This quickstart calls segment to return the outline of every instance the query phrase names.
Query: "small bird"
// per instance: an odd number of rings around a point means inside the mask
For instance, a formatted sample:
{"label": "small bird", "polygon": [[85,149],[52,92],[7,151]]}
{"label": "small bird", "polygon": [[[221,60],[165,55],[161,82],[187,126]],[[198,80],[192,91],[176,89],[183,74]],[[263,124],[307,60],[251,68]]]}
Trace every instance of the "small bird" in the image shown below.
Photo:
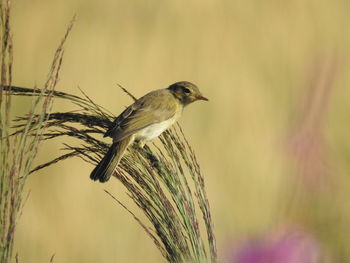
{"label": "small bird", "polygon": [[90,178],[95,181],[98,180],[102,183],[108,181],[116,168],[128,146],[134,142],[138,143],[139,147],[143,147],[145,143],[157,137],[177,121],[180,117],[185,106],[195,101],[200,100],[209,101],[200,92],[196,85],[187,81],[181,81],[173,84],[166,88],[153,91],[136,100],[133,104],[126,108],[115,120],[103,137],[113,137],[113,143],[106,154],[92,172]]}

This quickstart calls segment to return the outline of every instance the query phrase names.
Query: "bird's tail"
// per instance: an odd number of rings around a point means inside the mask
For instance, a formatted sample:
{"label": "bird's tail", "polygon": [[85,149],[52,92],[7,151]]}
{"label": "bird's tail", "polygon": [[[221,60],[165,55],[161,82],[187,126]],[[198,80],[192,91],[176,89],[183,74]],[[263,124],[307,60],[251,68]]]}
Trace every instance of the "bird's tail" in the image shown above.
{"label": "bird's tail", "polygon": [[90,178],[95,181],[98,180],[102,183],[108,181],[116,168],[122,157],[131,140],[131,136],[128,137],[120,141],[116,142],[113,143],[106,154],[103,158],[91,173]]}

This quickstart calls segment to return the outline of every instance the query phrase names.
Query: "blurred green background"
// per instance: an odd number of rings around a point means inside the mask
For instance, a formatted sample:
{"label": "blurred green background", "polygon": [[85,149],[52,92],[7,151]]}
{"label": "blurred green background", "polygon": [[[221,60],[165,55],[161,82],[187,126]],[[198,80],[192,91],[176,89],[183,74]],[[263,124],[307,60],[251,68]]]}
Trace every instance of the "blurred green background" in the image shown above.
{"label": "blurred green background", "polygon": [[[12,2],[12,23],[14,47],[14,85],[29,87],[40,86],[44,81],[55,50],[70,19],[76,14],[77,20],[65,47],[65,54],[58,90],[79,95],[78,86],[97,103],[117,114],[132,101],[116,85],[121,84],[136,96],[140,96],[153,89],[164,88],[175,81],[186,80],[196,83],[210,102],[191,104],[180,121],[189,140],[196,152],[205,177],[217,237],[220,260],[224,260],[227,249],[240,238],[257,233],[286,222],[303,223],[321,240],[330,254],[338,254],[337,249],[326,243],[341,243],[338,247],[350,245],[335,232],[328,234],[334,223],[329,217],[349,219],[348,198],[349,181],[346,177],[349,171],[350,139],[348,132],[350,101],[348,62],[350,49],[349,16],[350,2],[342,0],[247,1],[237,0],[167,1],[151,0],[94,0],[18,0]],[[165,262],[149,238],[127,213],[104,193],[102,189],[108,189],[133,208],[121,184],[114,180],[104,184],[93,183],[88,176],[93,167],[77,159],[71,159],[30,176],[26,189],[30,194],[17,227],[15,251],[19,253],[20,262],[48,262],[53,253],[57,262]],[[333,178],[316,197],[327,204],[316,212],[307,207],[303,210],[298,204],[290,206],[290,200],[299,200],[289,191],[291,186],[303,181],[294,182],[297,172],[285,146],[288,137],[298,125],[298,113],[302,114],[302,99],[308,91],[310,73],[315,65],[325,65],[335,53],[337,58],[335,82],[327,99],[329,111],[321,113],[325,115],[324,136],[327,161],[332,168],[329,174]],[[58,156],[63,140],[42,145],[37,162],[42,163]],[[72,109],[65,103],[56,99],[53,110],[60,111]],[[24,98],[17,101],[18,109],[25,110],[28,104]],[[349,230],[344,222],[340,231]],[[308,187],[299,189],[307,193]],[[328,225],[322,225],[324,218]]]}

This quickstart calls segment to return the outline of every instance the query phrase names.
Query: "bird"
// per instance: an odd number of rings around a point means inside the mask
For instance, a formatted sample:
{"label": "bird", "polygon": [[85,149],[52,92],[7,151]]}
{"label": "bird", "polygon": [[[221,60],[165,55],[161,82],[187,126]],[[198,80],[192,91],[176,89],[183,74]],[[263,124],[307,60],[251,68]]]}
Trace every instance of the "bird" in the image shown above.
{"label": "bird", "polygon": [[116,117],[114,121],[104,135],[104,137],[110,137],[114,140],[107,152],[91,173],[90,178],[95,181],[103,183],[108,181],[114,172],[123,156],[128,146],[135,142],[139,147],[143,148],[146,143],[154,139],[171,126],[181,117],[183,110],[187,105],[199,100],[208,101],[201,93],[196,85],[187,81],[181,81],[170,85],[169,87],[152,91],[137,100],[123,111],[120,115]]}

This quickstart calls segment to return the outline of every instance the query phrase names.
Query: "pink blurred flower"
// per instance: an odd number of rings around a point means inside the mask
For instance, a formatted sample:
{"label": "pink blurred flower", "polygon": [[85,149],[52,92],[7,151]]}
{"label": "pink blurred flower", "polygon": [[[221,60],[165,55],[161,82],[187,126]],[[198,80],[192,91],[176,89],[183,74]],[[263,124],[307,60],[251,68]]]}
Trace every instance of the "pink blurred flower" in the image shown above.
{"label": "pink blurred flower", "polygon": [[304,232],[296,230],[290,230],[282,233],[274,234],[251,241],[239,246],[239,248],[234,251],[233,255],[229,261],[231,263],[318,263],[325,262],[321,256],[321,250],[316,241],[311,236]]}

